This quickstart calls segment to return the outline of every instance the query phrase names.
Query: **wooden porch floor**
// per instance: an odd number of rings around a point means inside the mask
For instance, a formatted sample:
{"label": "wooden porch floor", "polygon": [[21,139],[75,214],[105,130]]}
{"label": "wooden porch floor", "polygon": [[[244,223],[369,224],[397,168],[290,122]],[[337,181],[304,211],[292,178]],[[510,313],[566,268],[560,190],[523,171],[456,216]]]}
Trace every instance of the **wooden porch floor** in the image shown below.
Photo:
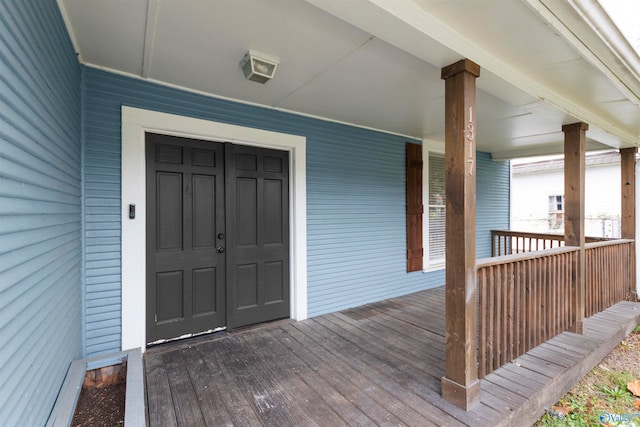
{"label": "wooden porch floor", "polygon": [[149,349],[144,357],[149,426],[280,426],[401,425],[417,426],[442,425],[496,426],[501,425],[529,425],[619,343],[640,321],[640,304],[623,302],[586,320],[586,334],[562,333],[481,380],[482,402],[476,409],[466,412],[444,401],[440,395],[440,379],[444,374],[444,288],[443,287],[298,322],[283,321],[248,330],[199,338]]}

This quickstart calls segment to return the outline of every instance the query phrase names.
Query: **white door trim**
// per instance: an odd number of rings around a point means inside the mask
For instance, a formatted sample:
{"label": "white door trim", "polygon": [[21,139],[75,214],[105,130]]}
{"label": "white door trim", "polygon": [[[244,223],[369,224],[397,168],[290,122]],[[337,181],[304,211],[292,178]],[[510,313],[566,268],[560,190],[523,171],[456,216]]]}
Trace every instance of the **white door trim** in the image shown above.
{"label": "white door trim", "polygon": [[[130,107],[122,105],[121,204],[122,317],[121,350],[139,347],[144,351],[146,343],[146,208],[145,161],[145,132],[149,132],[207,140],[290,151],[290,247],[291,318],[301,321],[307,317],[307,260],[306,207],[306,137],[233,125]],[[136,204],[136,219],[129,219],[129,204]]]}

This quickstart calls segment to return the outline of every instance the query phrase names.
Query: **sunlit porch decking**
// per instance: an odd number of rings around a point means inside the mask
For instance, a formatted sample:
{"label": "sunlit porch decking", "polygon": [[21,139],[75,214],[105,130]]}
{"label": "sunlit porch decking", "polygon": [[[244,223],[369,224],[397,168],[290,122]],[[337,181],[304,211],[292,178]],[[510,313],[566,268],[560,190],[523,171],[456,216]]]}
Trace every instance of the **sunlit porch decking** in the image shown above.
{"label": "sunlit porch decking", "polygon": [[409,425],[415,426],[438,425],[528,425],[583,375],[594,366],[640,322],[640,303],[622,302],[586,320],[584,335],[564,332],[481,379],[481,404],[467,412],[441,398],[441,380],[445,367],[445,288],[441,287],[299,322],[283,321],[248,330],[199,338],[149,349],[145,355],[147,407],[150,426],[215,426],[219,425],[268,426]]}

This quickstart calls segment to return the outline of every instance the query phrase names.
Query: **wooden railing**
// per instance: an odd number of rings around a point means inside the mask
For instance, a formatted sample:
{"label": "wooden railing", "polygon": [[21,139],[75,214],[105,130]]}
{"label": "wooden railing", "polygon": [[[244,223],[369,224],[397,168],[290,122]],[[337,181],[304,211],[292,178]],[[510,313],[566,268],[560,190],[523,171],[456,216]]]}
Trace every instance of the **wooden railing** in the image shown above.
{"label": "wooden railing", "polygon": [[634,240],[621,239],[604,242],[595,242],[586,244],[585,253],[586,290],[585,295],[585,318],[590,316],[606,309],[616,303],[630,297],[629,293],[631,289],[635,287],[635,245]]}
{"label": "wooden railing", "polygon": [[482,378],[489,373],[570,327],[573,319],[572,306],[570,299],[575,285],[575,274],[579,251],[579,247],[562,247],[539,251],[477,260],[478,308],[478,347],[479,377]]}
{"label": "wooden railing", "polygon": [[[542,250],[564,246],[564,236],[561,234],[524,232],[508,230],[492,230],[492,256],[501,256]],[[615,240],[614,239],[599,237],[586,237],[586,243]]]}
{"label": "wooden railing", "polygon": [[[576,319],[575,308],[571,296],[575,294],[578,261],[580,247],[565,247],[563,235],[528,233],[505,231],[493,231],[494,251],[502,255],[477,261],[478,318],[478,373],[481,378],[547,340],[572,327]],[[599,238],[587,238],[585,249],[585,317],[589,317],[629,297],[631,289],[635,289],[635,240]]]}

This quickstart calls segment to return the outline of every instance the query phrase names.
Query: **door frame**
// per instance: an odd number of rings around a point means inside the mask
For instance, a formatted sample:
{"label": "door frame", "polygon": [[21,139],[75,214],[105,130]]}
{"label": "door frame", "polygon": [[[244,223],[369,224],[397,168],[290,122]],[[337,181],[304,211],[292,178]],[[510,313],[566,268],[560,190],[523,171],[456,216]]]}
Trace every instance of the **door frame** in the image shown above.
{"label": "door frame", "polygon": [[[223,142],[288,151],[290,171],[289,187],[290,195],[289,209],[290,221],[290,311],[292,319],[303,320],[307,318],[307,242],[306,219],[306,137],[257,129],[136,108],[122,105],[121,125],[122,148],[121,153],[121,257],[122,279],[121,310],[121,350],[139,347],[144,351],[146,347],[146,194],[145,133],[150,132],[218,142]],[[136,204],[136,219],[129,219],[129,204]]]}

